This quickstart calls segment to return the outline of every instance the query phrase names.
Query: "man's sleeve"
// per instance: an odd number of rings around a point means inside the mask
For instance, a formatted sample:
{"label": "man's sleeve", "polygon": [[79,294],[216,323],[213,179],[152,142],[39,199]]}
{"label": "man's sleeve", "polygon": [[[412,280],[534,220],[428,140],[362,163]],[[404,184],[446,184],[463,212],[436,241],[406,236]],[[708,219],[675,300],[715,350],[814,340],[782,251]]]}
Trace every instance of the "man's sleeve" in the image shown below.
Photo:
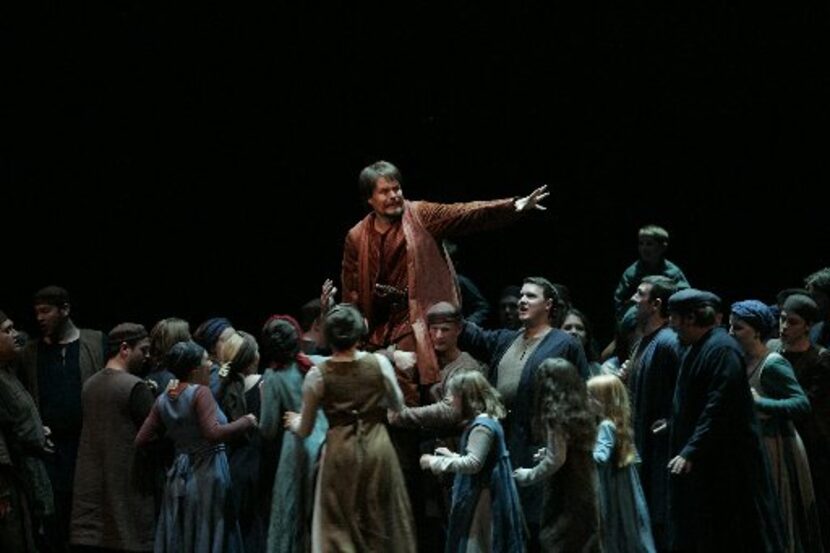
{"label": "man's sleeve", "polygon": [[439,239],[470,234],[480,231],[498,228],[511,223],[518,219],[521,214],[515,210],[514,199],[509,198],[500,200],[445,204],[420,201],[412,204],[428,232],[435,237]]}
{"label": "man's sleeve", "polygon": [[[735,392],[740,383],[738,378],[741,365],[738,359],[734,359],[735,352],[723,352],[713,359],[714,366],[710,372],[710,383],[707,391],[706,404],[698,419],[694,432],[680,453],[680,456],[687,460],[694,461],[696,456],[707,449],[712,440],[713,436],[724,435],[728,429],[736,423],[730,418],[734,411],[729,404],[739,400]],[[749,394],[748,386],[745,392]]]}
{"label": "man's sleeve", "polygon": [[485,330],[470,321],[465,321],[458,342],[459,346],[477,359],[491,359],[500,341],[505,334],[511,334],[515,332],[503,329],[493,330]]}

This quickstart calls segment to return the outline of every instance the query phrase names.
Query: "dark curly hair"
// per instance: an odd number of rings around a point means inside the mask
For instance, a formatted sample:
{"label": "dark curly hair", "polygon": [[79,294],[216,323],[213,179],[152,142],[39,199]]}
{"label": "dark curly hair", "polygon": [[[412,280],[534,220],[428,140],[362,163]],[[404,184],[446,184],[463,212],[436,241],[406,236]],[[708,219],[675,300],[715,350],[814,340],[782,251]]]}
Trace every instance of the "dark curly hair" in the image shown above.
{"label": "dark curly hair", "polygon": [[200,367],[206,350],[198,344],[191,340],[175,343],[166,354],[163,361],[164,366],[178,379],[182,381],[187,381],[192,371]]}
{"label": "dark curly hair", "polygon": [[581,449],[592,449],[596,438],[598,415],[589,401],[586,384],[582,379],[574,365],[563,358],[548,358],[538,366],[536,386],[534,431],[538,440],[543,441],[548,427],[563,429],[568,436],[569,446]]}
{"label": "dark curly hair", "polygon": [[300,350],[300,337],[294,325],[288,320],[276,318],[270,318],[263,327],[260,340],[263,365],[267,367],[273,365],[279,368],[285,368],[293,361]]}

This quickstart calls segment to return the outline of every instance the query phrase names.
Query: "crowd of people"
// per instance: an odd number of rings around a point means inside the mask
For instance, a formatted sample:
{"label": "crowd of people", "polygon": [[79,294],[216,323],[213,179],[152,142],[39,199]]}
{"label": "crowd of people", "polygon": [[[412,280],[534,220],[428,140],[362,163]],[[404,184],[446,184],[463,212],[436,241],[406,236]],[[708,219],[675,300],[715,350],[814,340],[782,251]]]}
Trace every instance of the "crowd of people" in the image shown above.
{"label": "crowd of people", "polygon": [[589,321],[564,286],[537,275],[506,287],[496,303],[495,318],[470,278],[458,276],[445,246],[457,235],[513,223],[544,208],[545,186],[519,198],[452,204],[404,200],[401,173],[389,162],[376,162],[362,170],[358,184],[371,212],[346,235],[341,276],[342,304],[332,281],[296,315],[271,315],[256,332],[244,332],[222,316],[206,320],[193,330],[184,318],[162,318],[148,331],[142,324],[122,322],[106,334],[74,325],[68,291],[55,285],[36,291],[33,303],[40,336],[29,339],[0,311],[0,550],[5,551],[303,552],[307,551],[590,552],[815,552],[830,551],[830,335],[830,267],[807,276],[803,288],[786,289],[772,302],[749,299],[725,306],[714,292],[693,288],[683,271],[665,257],[669,236],[665,229],[649,224],[638,231],[639,259],[624,271],[608,306],[618,325],[613,342],[600,349]]}

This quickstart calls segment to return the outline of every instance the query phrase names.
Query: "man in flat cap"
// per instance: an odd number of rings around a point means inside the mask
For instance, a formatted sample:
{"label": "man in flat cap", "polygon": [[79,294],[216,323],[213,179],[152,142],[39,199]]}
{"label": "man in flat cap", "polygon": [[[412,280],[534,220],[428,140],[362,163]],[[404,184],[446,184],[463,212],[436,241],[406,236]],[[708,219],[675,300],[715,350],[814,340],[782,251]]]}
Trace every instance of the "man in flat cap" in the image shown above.
{"label": "man in flat cap", "polygon": [[154,396],[147,384],[137,376],[149,359],[149,338],[146,330],[141,324],[123,323],[114,327],[108,336],[107,362],[105,367],[87,380],[82,393],[83,425],[76,466],[70,536],[71,544],[97,549],[133,551],[152,551],[154,535],[154,500],[151,486],[137,486],[152,479],[139,478],[134,441],[137,433],[152,408]]}
{"label": "man in flat cap", "polygon": [[767,462],[763,451],[740,346],[718,325],[720,300],[714,293],[695,289],[687,289],[675,293],[669,299],[670,323],[677,333],[680,342],[686,349],[681,360],[670,421],[671,475],[669,490],[669,548],[673,551],[736,551],[773,552],[785,550],[785,538],[780,512],[772,488]]}

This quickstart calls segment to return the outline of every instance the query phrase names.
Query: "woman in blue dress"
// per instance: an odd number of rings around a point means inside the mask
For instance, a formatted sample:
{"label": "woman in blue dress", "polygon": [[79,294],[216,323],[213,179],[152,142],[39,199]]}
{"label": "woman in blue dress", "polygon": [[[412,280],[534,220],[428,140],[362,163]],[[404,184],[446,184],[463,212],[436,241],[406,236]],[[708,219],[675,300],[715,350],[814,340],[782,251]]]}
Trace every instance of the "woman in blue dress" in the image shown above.
{"label": "woman in blue dress", "polygon": [[254,415],[246,415],[229,424],[224,414],[218,408],[208,386],[211,364],[204,349],[193,341],[179,342],[171,348],[165,359],[165,364],[175,377],[157,400],[135,439],[136,446],[145,446],[161,433],[173,441],[176,452],[172,468],[168,471],[161,511],[156,530],[155,553],[218,553],[243,551],[238,523],[231,515],[229,490],[231,482],[224,442],[257,424]]}
{"label": "woman in blue dress", "polygon": [[305,374],[311,367],[311,362],[300,350],[301,329],[293,318],[283,315],[275,315],[268,319],[263,327],[261,337],[262,359],[266,368],[261,389],[261,432],[265,439],[279,444],[279,458],[274,481],[266,550],[284,553],[302,553],[308,550],[310,543],[316,467],[328,425],[325,414],[318,412],[314,430],[306,440],[283,429],[283,417],[288,411],[299,412],[302,406],[302,387]]}

